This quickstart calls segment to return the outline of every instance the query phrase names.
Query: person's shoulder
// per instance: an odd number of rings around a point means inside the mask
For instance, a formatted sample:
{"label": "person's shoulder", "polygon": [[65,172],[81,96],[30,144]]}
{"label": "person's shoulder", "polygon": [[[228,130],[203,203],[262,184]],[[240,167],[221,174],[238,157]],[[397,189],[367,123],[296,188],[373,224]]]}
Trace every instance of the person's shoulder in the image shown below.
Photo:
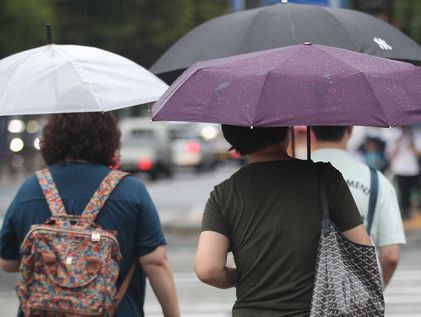
{"label": "person's shoulder", "polygon": [[123,178],[114,190],[112,196],[110,196],[110,199],[115,201],[119,200],[120,201],[124,201],[130,204],[141,205],[143,204],[145,200],[149,199],[149,194],[146,186],[141,180],[134,176],[129,174]]}
{"label": "person's shoulder", "polygon": [[341,183],[341,182],[345,182],[345,179],[343,173],[337,168],[329,162],[314,162],[314,167],[319,170],[319,173],[322,172],[325,174],[325,178],[328,183],[331,184],[335,184],[337,185]]}
{"label": "person's shoulder", "polygon": [[332,165],[331,162],[326,161],[315,161],[317,162],[312,162],[313,164],[313,168],[322,171],[322,170],[329,175],[334,175],[339,173],[340,174],[339,170]]}
{"label": "person's shoulder", "polygon": [[348,152],[344,150],[339,149],[327,148],[317,150],[312,153],[312,157],[313,161],[322,162],[330,162],[334,165],[338,165],[336,164],[339,163],[350,165],[354,168],[366,168],[366,165],[359,160],[359,159],[352,155]]}
{"label": "person's shoulder", "polygon": [[245,165],[238,170],[231,174],[230,176],[223,180],[219,183],[215,185],[214,184],[213,190],[214,194],[220,195],[231,191],[232,188],[236,182],[240,182],[241,183],[243,178],[244,170],[247,166],[248,165]]}
{"label": "person's shoulder", "polygon": [[128,174],[121,180],[121,184],[124,186],[128,186],[138,188],[145,188],[145,185],[141,180],[134,176],[130,174]]}
{"label": "person's shoulder", "polygon": [[21,188],[23,190],[28,190],[32,189],[36,186],[38,187],[39,185],[37,176],[35,174],[30,176],[22,183]]}
{"label": "person's shoulder", "polygon": [[319,155],[317,158],[318,161],[322,161],[329,162],[346,177],[348,177],[352,179],[356,179],[365,180],[369,177],[369,167],[365,164],[349,153],[345,151],[335,150],[336,155],[332,156],[334,157],[326,156],[321,160]]}
{"label": "person's shoulder", "polygon": [[18,190],[15,199],[15,203],[19,203],[35,199],[43,199],[43,196],[41,188],[38,182],[38,179],[36,175],[31,175],[33,176],[28,177],[22,184]]}
{"label": "person's shoulder", "polygon": [[394,192],[392,193],[396,196],[394,187],[390,180],[381,172],[377,170],[377,174],[379,179],[379,186],[380,190],[388,192]]}
{"label": "person's shoulder", "polygon": [[227,178],[214,186],[214,189],[217,190],[223,190],[223,189],[228,187],[231,186],[236,178],[241,177],[239,173],[238,172],[240,171],[237,171],[231,175]]}
{"label": "person's shoulder", "polygon": [[146,187],[144,183],[139,179],[136,177],[132,175],[128,174],[121,180],[117,188],[116,189],[117,192],[121,191],[127,193],[134,193],[139,194],[139,192],[143,192],[146,191]]}

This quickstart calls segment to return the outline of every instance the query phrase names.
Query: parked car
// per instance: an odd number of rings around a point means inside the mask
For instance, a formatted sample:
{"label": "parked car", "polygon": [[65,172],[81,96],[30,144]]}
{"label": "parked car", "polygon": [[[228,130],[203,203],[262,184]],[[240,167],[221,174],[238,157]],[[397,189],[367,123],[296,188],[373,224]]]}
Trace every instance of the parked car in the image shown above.
{"label": "parked car", "polygon": [[151,123],[147,118],[129,118],[122,120],[119,124],[122,135],[121,141],[120,160],[120,169],[131,172],[143,172],[148,174],[153,181],[161,175],[172,176],[171,138],[166,123],[156,122]]}
{"label": "parked car", "polygon": [[192,123],[171,123],[169,126],[172,142],[172,161],[174,166],[194,168],[198,172],[211,169],[215,166],[216,162],[211,143],[203,138],[200,134],[200,130],[198,124]]}

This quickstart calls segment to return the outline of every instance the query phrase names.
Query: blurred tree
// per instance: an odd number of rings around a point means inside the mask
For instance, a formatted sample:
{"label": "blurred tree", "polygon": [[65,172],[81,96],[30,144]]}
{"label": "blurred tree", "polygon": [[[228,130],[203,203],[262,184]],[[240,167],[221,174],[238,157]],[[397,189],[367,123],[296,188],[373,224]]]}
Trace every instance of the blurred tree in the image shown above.
{"label": "blurred tree", "polygon": [[421,43],[421,1],[417,0],[374,0],[370,1],[362,0],[350,0],[349,3],[351,8],[365,12],[376,16],[390,23],[399,28],[409,36],[419,43]]}
{"label": "blurred tree", "polygon": [[[45,45],[47,41],[45,27],[46,22],[54,22],[54,13],[50,0],[0,0],[0,59],[23,50]],[[10,151],[8,146],[9,144],[7,126],[9,119],[8,117],[0,117],[0,173],[6,172],[9,167],[9,158]]]}
{"label": "blurred tree", "polygon": [[53,9],[51,5],[51,1],[45,0],[0,0],[0,58],[4,57],[17,52],[23,50],[46,44],[46,39],[45,22],[53,22],[54,14]]}
{"label": "blurred tree", "polygon": [[247,9],[256,8],[261,6],[262,5],[262,1],[260,0],[247,0],[245,1],[246,7]]}
{"label": "blurred tree", "polygon": [[421,1],[417,0],[402,0],[396,2],[396,8],[395,17],[398,22],[401,29],[404,32],[417,42],[421,44]]}
{"label": "blurred tree", "polygon": [[360,0],[350,0],[350,7],[356,10],[363,11],[367,13],[375,16],[387,22],[396,26],[395,15],[395,8],[396,0],[374,0],[370,1]]}
{"label": "blurred tree", "polygon": [[59,18],[58,25],[59,39],[61,43],[67,43],[96,46],[122,55],[135,61],[147,68],[174,42],[185,33],[195,26],[213,17],[229,12],[229,1],[225,0],[202,1],[192,0],[173,0],[169,1],[139,0],[111,0],[107,1],[99,0],[58,0],[56,4],[56,11]]}
{"label": "blurred tree", "polygon": [[376,16],[382,13],[384,6],[384,0],[373,0],[369,1],[363,0],[350,0],[349,3],[350,8],[353,9],[360,11],[363,11],[369,14],[376,15]]}

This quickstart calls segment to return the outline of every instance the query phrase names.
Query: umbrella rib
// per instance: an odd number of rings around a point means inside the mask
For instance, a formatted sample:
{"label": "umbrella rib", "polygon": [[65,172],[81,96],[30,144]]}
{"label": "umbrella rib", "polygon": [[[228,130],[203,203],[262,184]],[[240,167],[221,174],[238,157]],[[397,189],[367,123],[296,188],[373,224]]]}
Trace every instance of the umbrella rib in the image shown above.
{"label": "umbrella rib", "polygon": [[[260,9],[255,9],[255,13],[256,12],[253,17],[243,29],[242,39],[241,39],[239,48],[238,49],[236,54],[230,54],[233,55],[239,54],[243,54],[247,51],[243,51],[244,43],[247,41],[244,41],[245,38],[248,32],[247,32],[249,27],[254,23],[258,16],[262,15],[260,14],[267,8],[258,8]],[[236,14],[238,14],[237,12]],[[263,50],[262,48],[261,50]]]}
{"label": "umbrella rib", "polygon": [[322,7],[321,5],[320,9],[321,9],[328,13],[338,24],[342,26],[343,29],[347,35],[350,41],[354,46],[354,50],[357,52],[359,52],[358,48],[356,47],[355,43],[352,39],[347,29],[342,22],[325,7]]}
{"label": "umbrella rib", "polygon": [[373,89],[371,84],[367,77],[367,75],[363,72],[359,72],[364,75],[364,79],[367,83],[367,86],[376,98],[377,103],[378,107],[380,110],[384,115],[387,121],[387,124],[389,127],[392,126],[391,122],[387,114],[381,106],[379,99],[374,89]]}
{"label": "umbrella rib", "polygon": [[[291,29],[293,40],[296,41],[297,39],[295,30],[295,26],[293,22],[292,14],[291,10],[289,10],[288,6],[285,6],[285,8],[286,14],[289,20],[289,22]],[[284,5],[280,5],[283,7],[284,7]]]}
{"label": "umbrella rib", "polygon": [[[159,100],[163,100],[153,104],[158,106],[157,110],[151,109],[154,113],[152,119],[159,113],[166,104],[168,100],[178,92],[183,86],[187,81],[187,80],[200,71],[205,69],[207,68],[197,68],[189,71],[189,67],[182,75],[177,78],[175,82],[170,86],[174,87],[178,87],[175,90],[171,91],[173,89],[167,89],[165,93],[163,94]],[[200,62],[199,62],[194,65],[200,66]],[[178,81],[180,81],[180,84],[178,84]],[[188,73],[190,72],[191,74]]]}
{"label": "umbrella rib", "polygon": [[101,104],[93,86],[87,81],[83,78],[83,76],[79,73],[80,71],[71,59],[73,57],[65,52],[63,52],[58,49],[56,49],[57,52],[63,56],[72,67],[79,78],[84,85],[84,86],[88,87],[88,92],[90,92],[96,102],[98,107],[100,111],[104,111],[103,107],[101,107]]}
{"label": "umbrella rib", "polygon": [[[260,104],[260,101],[262,97],[262,93],[267,83],[268,76],[269,76],[272,70],[271,70],[267,72],[265,76],[264,82],[260,91],[260,93],[257,101],[257,105],[255,108],[254,118],[256,118],[257,114],[257,112],[259,109],[258,105]],[[291,58],[293,58],[296,52],[296,51],[292,52],[291,52],[290,56],[289,56],[281,63],[276,67],[280,68],[283,65],[287,63]]]}
{"label": "umbrella rib", "polygon": [[[370,90],[376,98],[378,106],[379,105],[380,105],[378,97],[374,90],[372,89],[371,84],[366,75],[364,72],[355,67],[352,68],[355,69],[359,72],[354,73],[357,74],[362,74],[364,77],[364,79],[367,83],[367,85]],[[331,54],[330,54],[324,50],[325,49],[319,47],[319,51],[322,52],[327,55],[341,63],[346,65],[350,67],[349,65],[340,58]],[[380,108],[388,122],[390,122],[388,117],[381,106],[377,107]],[[358,53],[361,54],[363,53]]]}
{"label": "umbrella rib", "polygon": [[270,71],[269,71],[265,74],[265,78],[262,86],[260,92],[257,102],[257,104],[255,108],[254,115],[252,119],[252,120],[256,120],[257,113],[259,108],[260,101],[262,97],[262,93],[267,83],[267,80],[270,73]]}
{"label": "umbrella rib", "polygon": [[22,63],[14,70],[12,75],[10,77],[7,82],[6,87],[0,100],[0,104],[3,104],[4,99],[7,93],[10,89],[9,87],[10,87],[9,83],[12,81],[18,72],[18,70],[22,68],[31,57],[40,53],[41,51],[42,50],[37,50],[32,53],[33,54],[28,54],[28,55]]}

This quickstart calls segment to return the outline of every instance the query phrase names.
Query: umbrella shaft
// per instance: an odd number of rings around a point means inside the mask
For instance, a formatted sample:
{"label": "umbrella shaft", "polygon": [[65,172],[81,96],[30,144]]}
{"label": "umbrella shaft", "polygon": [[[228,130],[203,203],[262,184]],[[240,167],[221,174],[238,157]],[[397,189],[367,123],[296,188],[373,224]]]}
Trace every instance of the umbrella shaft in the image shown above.
{"label": "umbrella shaft", "polygon": [[307,132],[306,130],[307,134],[307,160],[311,160],[311,130],[310,126],[307,126]]}

